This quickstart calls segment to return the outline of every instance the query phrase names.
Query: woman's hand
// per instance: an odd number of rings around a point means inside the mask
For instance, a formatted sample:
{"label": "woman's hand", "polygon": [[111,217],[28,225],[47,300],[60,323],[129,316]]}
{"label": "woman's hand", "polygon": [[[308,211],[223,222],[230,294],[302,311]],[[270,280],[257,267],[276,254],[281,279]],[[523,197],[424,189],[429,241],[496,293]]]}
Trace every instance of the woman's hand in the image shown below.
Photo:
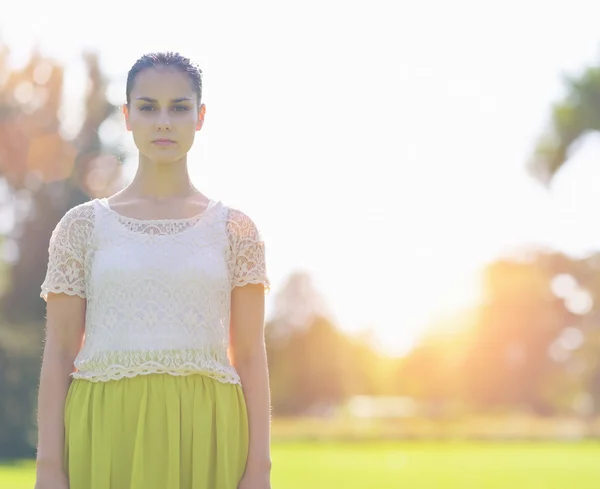
{"label": "woman's hand", "polygon": [[62,470],[58,468],[45,467],[43,468],[38,468],[35,485],[34,489],[69,489],[69,485],[68,478]]}
{"label": "woman's hand", "polygon": [[270,478],[270,474],[267,472],[254,474],[246,472],[242,478],[238,486],[238,489],[271,489]]}

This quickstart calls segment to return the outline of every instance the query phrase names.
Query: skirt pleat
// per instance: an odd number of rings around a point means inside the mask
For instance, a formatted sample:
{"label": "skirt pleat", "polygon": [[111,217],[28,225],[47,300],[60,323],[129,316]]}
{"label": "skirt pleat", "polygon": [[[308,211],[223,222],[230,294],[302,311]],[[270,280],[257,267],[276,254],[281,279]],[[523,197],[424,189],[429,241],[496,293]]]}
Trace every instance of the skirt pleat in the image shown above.
{"label": "skirt pleat", "polygon": [[76,378],[70,386],[65,408],[65,468],[69,477],[70,489],[236,489],[245,469],[248,449],[248,424],[246,407],[241,385],[225,383],[203,375],[174,376],[167,374],[151,374],[105,382],[92,382]]}

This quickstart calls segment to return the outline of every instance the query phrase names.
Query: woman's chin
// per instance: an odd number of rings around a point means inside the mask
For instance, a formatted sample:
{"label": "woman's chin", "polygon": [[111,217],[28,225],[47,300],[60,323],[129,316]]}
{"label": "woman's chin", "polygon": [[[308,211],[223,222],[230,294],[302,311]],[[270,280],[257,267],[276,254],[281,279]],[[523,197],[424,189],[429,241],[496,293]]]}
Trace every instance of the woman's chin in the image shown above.
{"label": "woman's chin", "polygon": [[177,163],[185,159],[185,153],[181,154],[181,152],[169,151],[151,151],[144,154],[144,159],[154,164],[166,165],[171,164]]}

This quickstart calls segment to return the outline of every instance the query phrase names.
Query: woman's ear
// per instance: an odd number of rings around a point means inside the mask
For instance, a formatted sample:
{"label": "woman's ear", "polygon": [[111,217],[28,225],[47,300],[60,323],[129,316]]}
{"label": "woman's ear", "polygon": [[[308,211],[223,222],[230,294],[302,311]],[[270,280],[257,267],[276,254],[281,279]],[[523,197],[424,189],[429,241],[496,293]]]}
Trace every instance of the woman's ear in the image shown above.
{"label": "woman's ear", "polygon": [[196,127],[196,131],[198,131],[202,128],[204,121],[205,114],[206,110],[206,106],[202,103],[201,105],[198,112],[198,119]]}
{"label": "woman's ear", "polygon": [[127,104],[125,102],[122,107],[122,112],[124,116],[125,120],[126,129],[129,131],[131,131],[131,129],[129,119],[129,109]]}

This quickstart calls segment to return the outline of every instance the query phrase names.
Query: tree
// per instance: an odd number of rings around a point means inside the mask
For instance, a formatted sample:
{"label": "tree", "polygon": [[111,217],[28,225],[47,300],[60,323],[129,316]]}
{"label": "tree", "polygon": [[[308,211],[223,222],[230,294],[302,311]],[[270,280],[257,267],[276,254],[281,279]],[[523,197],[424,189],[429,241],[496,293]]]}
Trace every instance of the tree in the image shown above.
{"label": "tree", "polygon": [[567,88],[567,94],[562,101],[556,103],[552,108],[551,119],[549,126],[539,139],[528,165],[529,169],[534,176],[547,185],[564,164],[586,134],[600,130],[600,67],[592,67],[585,70],[579,78],[564,77]]}
{"label": "tree", "polygon": [[292,274],[276,298],[273,319],[267,324],[266,332],[273,410],[276,415],[297,415],[312,411],[321,411],[338,406],[352,394],[375,394],[386,391],[380,376],[386,369],[381,365],[386,361],[371,349],[369,344],[345,335],[325,312],[327,308],[325,302],[313,285],[311,276],[298,272]]}
{"label": "tree", "polygon": [[83,122],[77,135],[71,139],[66,135],[62,123],[64,66],[35,52],[22,69],[14,70],[10,68],[8,48],[0,45],[0,114],[0,209],[4,222],[13,221],[10,229],[0,229],[0,236],[4,258],[0,330],[0,457],[33,455],[34,412],[40,363],[45,305],[39,294],[47,265],[49,240],[53,228],[68,209],[95,196],[110,194],[119,178],[121,154],[104,143],[99,136],[103,124],[116,112],[105,96],[107,81],[101,73],[97,56],[89,53],[84,56],[88,71],[88,85]]}
{"label": "tree", "polygon": [[471,309],[444,320],[448,324],[435,325],[418,346],[399,362],[398,383],[402,394],[411,396],[433,407],[457,404],[477,411],[523,409],[542,414],[600,414],[600,279],[597,272],[600,265],[600,254],[579,261],[560,253],[537,251],[526,255],[500,259],[487,266],[483,272],[484,297],[482,302]]}
{"label": "tree", "polygon": [[306,328],[319,316],[324,317],[329,316],[324,300],[315,287],[312,278],[308,273],[298,271],[291,274],[286,282],[276,295],[272,319],[268,325],[267,334],[272,342],[286,342],[295,330]]}
{"label": "tree", "polygon": [[552,291],[553,270],[547,266],[547,261],[541,256],[533,261],[509,260],[500,260],[490,265],[485,272],[485,301],[479,308],[478,320],[465,361],[468,397],[471,402],[481,407],[501,406],[508,407],[527,406],[539,412],[552,409],[540,394],[540,387],[552,370],[552,359],[548,353],[551,345],[560,335],[562,330],[573,320],[572,313],[565,308],[563,300],[555,296]]}
{"label": "tree", "polygon": [[9,285],[2,298],[2,308],[5,318],[12,322],[41,320],[46,306],[39,299],[39,290],[46,268],[48,243],[52,230],[62,215],[70,208],[85,201],[91,196],[102,196],[110,193],[119,176],[118,158],[122,157],[115,147],[107,147],[99,137],[100,127],[117,109],[107,101],[105,96],[107,81],[101,74],[97,55],[86,54],[84,58],[88,69],[88,90],[85,102],[85,117],[78,134],[71,141],[62,134],[60,114],[62,102],[64,70],[62,66],[35,53],[23,69],[11,72],[0,89],[0,147],[4,148],[0,160],[0,171],[5,184],[4,207],[13,212],[14,228],[9,231],[5,245],[14,249]]}

